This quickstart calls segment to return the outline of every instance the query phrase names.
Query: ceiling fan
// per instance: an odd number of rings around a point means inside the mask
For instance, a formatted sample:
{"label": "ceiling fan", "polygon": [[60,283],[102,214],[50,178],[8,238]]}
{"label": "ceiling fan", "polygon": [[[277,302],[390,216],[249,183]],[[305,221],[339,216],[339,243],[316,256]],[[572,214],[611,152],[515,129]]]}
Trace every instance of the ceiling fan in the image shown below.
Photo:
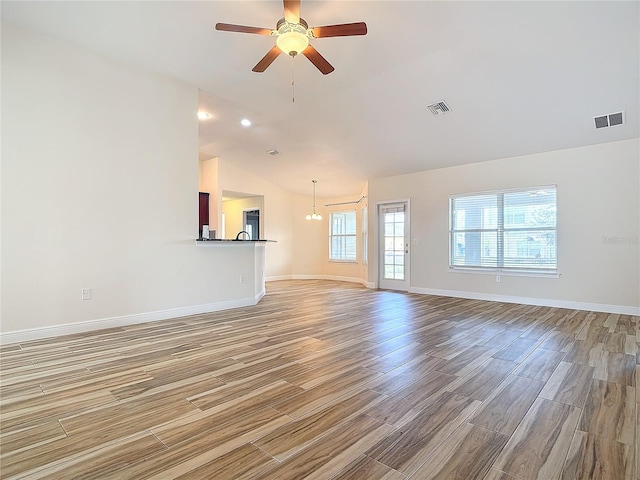
{"label": "ceiling fan", "polygon": [[269,66],[282,52],[294,57],[301,53],[306,57],[325,75],[334,71],[334,67],[309,43],[309,38],[317,38],[346,36],[365,35],[367,31],[366,23],[362,22],[332,25],[310,28],[305,20],[300,17],[300,0],[283,0],[284,10],[284,17],[277,22],[275,30],[270,29],[222,23],[216,23],[215,30],[273,36],[276,36],[276,45],[253,67],[252,71],[260,73],[264,72]]}

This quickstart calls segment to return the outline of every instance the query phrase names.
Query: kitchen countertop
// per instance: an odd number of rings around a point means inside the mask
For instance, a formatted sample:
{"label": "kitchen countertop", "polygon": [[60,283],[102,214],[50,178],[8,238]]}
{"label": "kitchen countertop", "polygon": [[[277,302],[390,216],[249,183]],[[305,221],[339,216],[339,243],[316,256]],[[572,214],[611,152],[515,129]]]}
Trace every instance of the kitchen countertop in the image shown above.
{"label": "kitchen countertop", "polygon": [[257,240],[246,240],[224,239],[196,239],[196,244],[205,244],[228,243],[235,243],[233,244],[242,243],[276,243],[276,241],[274,240],[261,239]]}

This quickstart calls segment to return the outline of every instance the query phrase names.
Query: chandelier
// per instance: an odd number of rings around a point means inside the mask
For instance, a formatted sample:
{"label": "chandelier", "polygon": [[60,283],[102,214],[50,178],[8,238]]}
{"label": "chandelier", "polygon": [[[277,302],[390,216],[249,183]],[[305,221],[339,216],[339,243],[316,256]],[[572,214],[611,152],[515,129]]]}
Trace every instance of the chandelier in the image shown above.
{"label": "chandelier", "polygon": [[313,186],[313,206],[312,213],[307,214],[305,218],[307,219],[305,220],[322,220],[322,216],[321,215],[316,213],[316,186],[317,180],[312,180]]}

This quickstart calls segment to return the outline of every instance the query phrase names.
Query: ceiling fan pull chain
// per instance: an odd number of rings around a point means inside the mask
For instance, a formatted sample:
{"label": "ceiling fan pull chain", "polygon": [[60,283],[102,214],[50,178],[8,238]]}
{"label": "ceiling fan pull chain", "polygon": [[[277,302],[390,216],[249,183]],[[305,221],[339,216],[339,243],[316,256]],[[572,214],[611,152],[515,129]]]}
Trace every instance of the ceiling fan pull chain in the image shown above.
{"label": "ceiling fan pull chain", "polygon": [[292,66],[291,70],[292,76],[291,82],[292,90],[292,103],[295,103],[295,71],[294,66],[295,56],[291,56],[292,60],[291,66]]}

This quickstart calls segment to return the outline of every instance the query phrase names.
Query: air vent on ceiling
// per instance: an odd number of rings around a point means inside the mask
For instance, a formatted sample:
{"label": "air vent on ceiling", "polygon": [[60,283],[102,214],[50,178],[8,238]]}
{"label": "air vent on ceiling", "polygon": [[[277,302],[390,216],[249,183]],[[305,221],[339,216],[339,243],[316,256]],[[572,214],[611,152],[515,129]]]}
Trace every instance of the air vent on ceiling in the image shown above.
{"label": "air vent on ceiling", "polygon": [[594,117],[595,127],[596,129],[624,124],[625,118],[625,111],[604,115]]}
{"label": "air vent on ceiling", "polygon": [[271,149],[267,151],[268,154],[274,156],[280,153],[280,152],[275,149]]}
{"label": "air vent on ceiling", "polygon": [[451,111],[450,107],[443,101],[442,101],[435,103],[428,106],[433,115],[441,115],[447,113]]}

